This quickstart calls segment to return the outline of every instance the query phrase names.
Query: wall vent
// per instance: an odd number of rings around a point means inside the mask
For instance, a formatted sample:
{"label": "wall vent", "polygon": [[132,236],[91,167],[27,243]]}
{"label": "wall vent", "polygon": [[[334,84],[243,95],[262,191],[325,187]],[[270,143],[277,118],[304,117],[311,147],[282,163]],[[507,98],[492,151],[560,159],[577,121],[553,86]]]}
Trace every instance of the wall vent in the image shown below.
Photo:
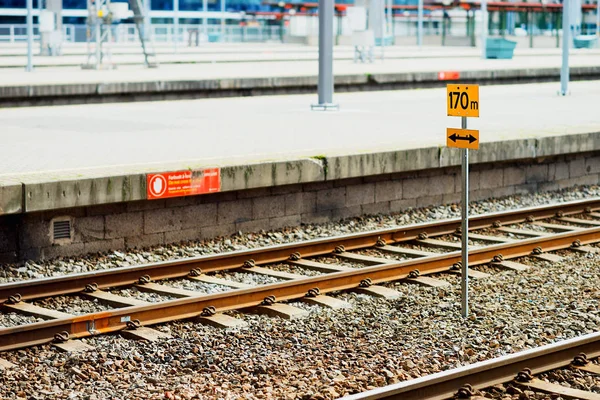
{"label": "wall vent", "polygon": [[54,220],[52,228],[53,237],[53,241],[62,240],[66,239],[67,240],[71,240],[71,220]]}

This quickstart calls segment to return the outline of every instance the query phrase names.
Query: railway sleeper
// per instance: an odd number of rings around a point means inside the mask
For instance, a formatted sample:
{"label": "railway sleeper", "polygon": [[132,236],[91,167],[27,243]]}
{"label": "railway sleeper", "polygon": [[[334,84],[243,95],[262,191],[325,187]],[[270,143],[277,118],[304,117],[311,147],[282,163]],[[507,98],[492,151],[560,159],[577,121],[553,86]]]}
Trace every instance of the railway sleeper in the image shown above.
{"label": "railway sleeper", "polygon": [[151,304],[150,303],[130,297],[124,297],[100,290],[97,290],[93,292],[83,292],[81,295],[86,298],[93,300],[101,301],[118,308],[121,307],[125,307],[143,305]]}
{"label": "railway sleeper", "polygon": [[202,315],[197,318],[198,322],[218,328],[228,330],[232,330],[244,327],[248,325],[245,321],[239,318],[232,317],[225,314],[220,313],[216,313],[212,315]]}
{"label": "railway sleeper", "polygon": [[[490,274],[485,273],[471,268],[469,268],[467,274],[470,278],[479,279],[484,279],[490,277]],[[456,262],[450,269],[450,273],[457,274],[461,275],[461,272],[462,262]]]}
{"label": "railway sleeper", "polygon": [[533,390],[545,393],[558,395],[565,399],[595,400],[600,400],[600,394],[581,390],[567,387],[557,384],[547,382],[533,377],[531,380],[524,382],[515,381],[514,384],[521,387],[531,390]]}
{"label": "railway sleeper", "polygon": [[260,314],[266,315],[270,317],[277,317],[289,320],[293,320],[305,317],[309,315],[309,312],[300,308],[292,306],[288,304],[282,303],[275,303],[267,305],[261,305],[251,308],[250,311],[255,313]]}
{"label": "railway sleeper", "polygon": [[365,294],[370,296],[387,299],[396,299],[401,297],[401,293],[393,289],[384,286],[374,285],[362,285],[352,290],[361,294]]}
{"label": "railway sleeper", "polygon": [[68,339],[65,341],[55,340],[52,344],[54,347],[64,352],[71,353],[80,353],[92,350],[94,350],[94,347],[83,342],[79,340]]}
{"label": "railway sleeper", "polygon": [[414,283],[425,286],[432,287],[442,288],[443,287],[452,286],[449,282],[442,280],[425,276],[421,276],[419,270],[413,270],[407,275],[406,281],[410,283]]}
{"label": "railway sleeper", "polygon": [[553,254],[548,253],[544,253],[541,247],[537,247],[533,249],[532,253],[531,253],[533,257],[544,261],[553,262],[561,262],[564,258],[560,256]]}
{"label": "railway sleeper", "polygon": [[334,309],[346,308],[350,308],[353,306],[351,304],[345,301],[332,297],[320,294],[320,291],[318,287],[309,290],[304,298],[301,299],[302,301],[307,303],[321,306]]}
{"label": "railway sleeper", "polygon": [[160,339],[165,338],[171,338],[170,334],[163,332],[147,327],[138,327],[134,329],[127,329],[120,332],[122,336],[129,339],[138,340],[145,340],[150,342],[154,342]]}

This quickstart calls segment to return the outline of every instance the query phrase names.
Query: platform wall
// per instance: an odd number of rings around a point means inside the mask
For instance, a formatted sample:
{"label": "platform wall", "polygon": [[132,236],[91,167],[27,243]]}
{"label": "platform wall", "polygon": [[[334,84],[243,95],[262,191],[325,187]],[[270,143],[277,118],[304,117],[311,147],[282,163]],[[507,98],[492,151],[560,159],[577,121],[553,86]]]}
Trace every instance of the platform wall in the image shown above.
{"label": "platform wall", "polygon": [[[274,229],[302,224],[329,222],[362,215],[384,213],[400,213],[410,207],[455,203],[460,201],[461,180],[460,167],[454,166],[397,173],[387,173],[344,179],[333,179],[320,182],[275,186],[164,200],[146,200],[0,216],[0,259],[5,262],[26,259],[36,260],[148,246],[229,235],[238,231],[247,232]],[[504,162],[475,163],[471,167],[471,200],[478,200],[496,197],[561,189],[577,185],[597,185],[600,177],[600,152],[581,153]],[[54,218],[69,218],[73,228],[72,239],[59,244],[52,244],[50,229]],[[335,166],[329,165],[329,175],[335,175]]]}

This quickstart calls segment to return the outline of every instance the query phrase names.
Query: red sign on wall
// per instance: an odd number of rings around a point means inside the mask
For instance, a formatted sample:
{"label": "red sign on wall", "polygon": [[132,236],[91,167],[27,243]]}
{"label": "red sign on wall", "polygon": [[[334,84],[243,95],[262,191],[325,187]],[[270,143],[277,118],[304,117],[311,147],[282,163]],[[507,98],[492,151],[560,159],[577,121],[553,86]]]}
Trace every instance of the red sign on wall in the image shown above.
{"label": "red sign on wall", "polygon": [[154,174],[147,174],[147,199],[156,199],[186,196],[219,192],[221,184],[220,177],[220,168],[210,168],[202,170],[187,170]]}
{"label": "red sign on wall", "polygon": [[438,73],[438,80],[459,80],[460,78],[460,72],[458,71],[443,71]]}

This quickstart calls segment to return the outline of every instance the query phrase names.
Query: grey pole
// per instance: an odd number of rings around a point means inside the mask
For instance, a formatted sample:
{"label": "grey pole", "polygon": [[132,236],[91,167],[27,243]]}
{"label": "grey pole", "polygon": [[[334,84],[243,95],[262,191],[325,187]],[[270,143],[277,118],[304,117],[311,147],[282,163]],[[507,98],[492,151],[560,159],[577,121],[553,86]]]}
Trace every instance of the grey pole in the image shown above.
{"label": "grey pole", "polygon": [[423,0],[418,0],[418,12],[417,33],[417,44],[420,48],[422,46],[423,36],[423,15],[424,11],[423,10]]}
{"label": "grey pole", "polygon": [[391,44],[394,44],[395,40],[393,33],[393,4],[392,0],[388,0],[388,27],[387,32],[391,37]]}
{"label": "grey pole", "polygon": [[203,0],[203,24],[203,32],[206,38],[208,34],[207,27],[208,18],[207,15],[207,10],[208,6],[207,4],[207,0]]}
{"label": "grey pole", "polygon": [[[468,233],[469,191],[469,149],[462,149],[463,154],[462,161],[462,225],[461,229],[462,233],[462,254],[461,277],[461,293],[462,317],[468,317],[469,313],[469,307],[468,302],[469,298],[468,259]],[[461,117],[462,129],[467,129],[467,117]]]}
{"label": "grey pole", "polygon": [[144,26],[145,36],[148,41],[152,37],[151,16],[150,18],[151,4],[151,0],[145,0],[144,3],[145,10],[144,21]]}
{"label": "grey pole", "polygon": [[319,65],[318,88],[318,104],[310,107],[314,110],[321,110],[338,109],[337,105],[333,103],[333,93],[334,89],[333,74],[333,30],[334,0],[319,0],[319,6],[318,10],[319,16]]}
{"label": "grey pole", "polygon": [[221,0],[220,2],[221,18],[220,24],[221,36],[221,41],[226,41],[224,40],[225,36],[225,11],[226,7],[225,4],[225,0]]}
{"label": "grey pole", "polygon": [[596,24],[596,35],[600,37],[600,0],[597,0],[597,5]]}
{"label": "grey pole", "polygon": [[27,61],[26,72],[33,72],[33,62],[32,58],[33,46],[33,17],[32,13],[33,9],[33,0],[27,0],[26,4],[27,8],[27,15],[26,19],[27,27]]}
{"label": "grey pole", "polygon": [[174,25],[174,37],[175,49],[177,50],[179,43],[179,0],[174,0],[174,15],[173,19]]}
{"label": "grey pole", "polygon": [[482,22],[481,41],[482,55],[482,59],[486,59],[487,36],[488,28],[487,2],[487,0],[481,0],[481,14]]}
{"label": "grey pole", "polygon": [[563,0],[563,18],[562,29],[563,33],[562,38],[563,42],[562,53],[562,64],[560,78],[561,76],[561,89],[560,94],[564,96],[568,94],[569,72],[569,58],[570,36],[570,24],[569,7],[568,0]]}

